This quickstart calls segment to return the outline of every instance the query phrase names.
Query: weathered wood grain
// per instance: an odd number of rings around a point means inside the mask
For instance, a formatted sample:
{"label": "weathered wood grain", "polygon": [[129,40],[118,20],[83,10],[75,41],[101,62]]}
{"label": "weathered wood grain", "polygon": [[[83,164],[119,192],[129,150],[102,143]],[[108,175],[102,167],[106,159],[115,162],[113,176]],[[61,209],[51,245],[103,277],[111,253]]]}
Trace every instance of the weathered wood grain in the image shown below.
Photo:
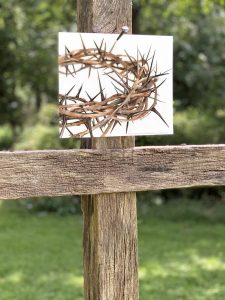
{"label": "weathered wood grain", "polygon": [[[83,196],[82,203],[84,218],[84,232],[83,236],[84,252],[84,292],[86,300],[138,300],[137,243],[137,221],[136,198],[135,192],[129,193],[121,193],[105,194],[102,189],[103,194]],[[77,0],[78,24],[78,31],[85,32],[120,33],[122,26],[126,25],[132,28],[132,0],[84,0]],[[135,137],[116,137],[110,138],[93,139],[82,143],[84,148],[107,149],[135,147]]]}
{"label": "weathered wood grain", "polygon": [[[103,194],[83,197],[82,204],[84,215],[84,248],[85,250],[84,255],[85,287],[85,299],[108,299],[116,300],[129,299],[134,300],[138,299],[138,285],[137,240],[136,201],[131,201],[134,193],[115,193],[111,194]],[[129,212],[129,222],[127,217]]]}
{"label": "weathered wood grain", "polygon": [[[122,300],[129,299],[134,300],[138,300],[138,280],[137,237],[136,195],[134,192],[130,193],[123,193],[111,193],[110,194],[102,193],[98,195],[88,195],[82,197],[82,208],[84,216],[84,275],[84,287],[85,299],[93,299],[105,300],[103,299]],[[124,147],[134,146],[133,138],[120,138],[98,139],[93,139],[91,147],[95,149],[99,149],[109,151],[109,147],[113,152],[115,148],[119,148],[124,151]]]}
{"label": "weathered wood grain", "polygon": [[79,32],[110,33],[118,33],[123,25],[128,25],[132,29],[132,0],[122,0],[124,1],[116,0],[109,0],[111,1],[103,0],[77,0],[77,27]]}
{"label": "weathered wood grain", "polygon": [[225,185],[225,145],[206,145],[202,146],[166,146],[142,147],[123,149],[48,150],[44,151],[6,152],[0,152],[0,199],[24,198],[28,197],[69,195],[82,194],[91,194],[153,190],[176,188],[206,186],[220,186]]}

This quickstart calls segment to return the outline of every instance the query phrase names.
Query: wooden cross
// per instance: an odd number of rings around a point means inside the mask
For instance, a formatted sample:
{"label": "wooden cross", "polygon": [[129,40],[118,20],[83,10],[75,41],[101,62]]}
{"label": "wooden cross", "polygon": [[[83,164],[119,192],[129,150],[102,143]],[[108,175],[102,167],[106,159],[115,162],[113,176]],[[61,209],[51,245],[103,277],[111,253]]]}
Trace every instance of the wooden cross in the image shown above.
{"label": "wooden cross", "polygon": [[[134,137],[98,138],[82,140],[82,149],[72,150],[56,150],[36,151],[0,152],[0,199],[17,199],[29,197],[71,195],[82,195],[82,206],[84,217],[84,288],[85,300],[138,300],[137,226],[136,203],[136,191],[153,190],[200,186],[214,186],[225,185],[225,145],[139,147],[135,148]],[[78,32],[120,32],[122,25],[131,26],[132,9],[130,0],[114,0],[110,1],[102,0],[77,0]]]}

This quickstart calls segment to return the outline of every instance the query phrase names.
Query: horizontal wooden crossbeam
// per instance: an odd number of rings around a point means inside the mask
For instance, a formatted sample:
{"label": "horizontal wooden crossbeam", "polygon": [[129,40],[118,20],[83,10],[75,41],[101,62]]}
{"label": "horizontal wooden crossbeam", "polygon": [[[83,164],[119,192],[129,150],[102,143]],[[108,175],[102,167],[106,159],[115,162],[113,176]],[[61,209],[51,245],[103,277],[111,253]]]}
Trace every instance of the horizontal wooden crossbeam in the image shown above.
{"label": "horizontal wooden crossbeam", "polygon": [[98,150],[55,150],[33,151],[9,152],[0,152],[0,199],[15,199],[31,197],[105,193],[154,190],[189,187],[206,186],[220,186],[225,185],[225,145],[205,145],[203,146],[165,146],[139,147],[126,149]]}

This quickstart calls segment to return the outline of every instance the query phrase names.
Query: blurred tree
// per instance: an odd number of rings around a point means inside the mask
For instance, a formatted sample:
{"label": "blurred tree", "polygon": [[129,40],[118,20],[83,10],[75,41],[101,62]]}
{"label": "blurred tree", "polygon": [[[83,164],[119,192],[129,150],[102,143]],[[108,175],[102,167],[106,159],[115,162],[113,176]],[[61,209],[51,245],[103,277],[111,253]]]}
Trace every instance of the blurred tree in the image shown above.
{"label": "blurred tree", "polygon": [[151,34],[166,34],[174,36],[174,95],[178,109],[183,109],[187,106],[197,106],[201,109],[210,111],[216,115],[216,111],[222,108],[225,101],[225,97],[223,90],[225,71],[225,0],[212,1],[208,0],[202,1],[195,1],[191,0],[187,1],[145,0],[134,1],[135,10],[138,11],[139,20],[134,22],[140,24],[140,32]]}
{"label": "blurred tree", "polygon": [[21,66],[21,75],[20,79],[22,83],[28,85],[31,91],[34,92],[34,97],[36,109],[39,110],[43,100],[47,98],[47,101],[56,102],[57,96],[57,33],[60,31],[74,30],[75,22],[75,8],[76,4],[74,0],[56,0],[44,1],[46,0],[34,1],[31,6],[30,2],[32,1],[25,0],[23,1],[16,1],[23,21],[21,25],[21,37],[20,41],[21,51],[21,59],[24,63]]}
{"label": "blurred tree", "polygon": [[1,58],[0,71],[1,75],[0,80],[0,99],[1,103],[0,112],[0,124],[8,123],[14,128],[21,126],[24,121],[24,115],[29,118],[33,109],[39,110],[43,100],[56,102],[57,96],[57,35],[58,31],[74,29],[75,19],[74,21],[76,3],[72,0],[54,0],[48,1],[42,0],[38,1],[18,0],[2,0],[0,4],[0,54]]}
{"label": "blurred tree", "polygon": [[15,131],[17,125],[21,125],[22,119],[22,100],[18,95],[16,91],[17,85],[17,80],[19,76],[18,67],[19,63],[19,59],[17,51],[17,46],[16,29],[15,31],[16,24],[15,17],[15,13],[12,6],[8,1],[2,0],[0,6],[0,55],[1,59],[0,68],[0,105],[0,125],[5,123],[9,123]]}
{"label": "blurred tree", "polygon": [[[225,0],[197,0],[179,1],[153,0],[133,0],[133,14],[134,18],[133,27],[134,33],[160,34],[174,34],[174,85],[175,107],[186,122],[187,130],[183,130],[184,135],[188,133],[187,142],[192,140],[190,131],[193,126],[188,126],[189,121],[204,113],[204,122],[198,117],[196,121],[204,133],[205,124],[213,124],[216,132],[215,141],[221,141],[224,131],[218,127],[225,118],[225,111],[224,106],[225,96],[223,90],[225,70]],[[57,95],[57,32],[65,30],[76,30],[74,17],[76,5],[75,0],[38,0],[2,0],[0,4],[0,51],[1,59],[0,70],[1,74],[0,83],[0,124],[9,123],[14,129],[27,122],[33,123],[39,121],[34,111],[39,111],[42,104],[46,102],[56,103]],[[179,142],[186,139],[180,135],[174,135],[173,143]],[[180,120],[179,115],[174,121]],[[197,109],[200,113],[193,113]],[[218,121],[212,121],[213,117]]]}

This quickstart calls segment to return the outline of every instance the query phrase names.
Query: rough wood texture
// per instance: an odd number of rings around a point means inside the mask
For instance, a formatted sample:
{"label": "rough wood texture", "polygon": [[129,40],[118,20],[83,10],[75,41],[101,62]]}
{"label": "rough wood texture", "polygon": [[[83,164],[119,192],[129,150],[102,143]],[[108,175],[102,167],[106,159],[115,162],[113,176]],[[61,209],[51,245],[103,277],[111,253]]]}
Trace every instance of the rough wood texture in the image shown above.
{"label": "rough wood texture", "polygon": [[[86,300],[138,300],[137,243],[137,227],[136,204],[136,193],[118,193],[116,194],[110,194],[90,195],[82,198],[82,203],[84,218],[84,291]],[[78,31],[85,32],[120,33],[122,26],[126,25],[132,28],[132,0],[107,0],[77,0],[78,24]],[[82,143],[84,148],[101,149],[128,148],[136,146],[134,137],[116,138],[106,138],[86,140]],[[98,186],[98,181],[94,183]],[[93,182],[91,178],[89,182]]]}
{"label": "rough wood texture", "polygon": [[83,196],[82,203],[84,218],[84,268],[85,278],[84,287],[85,299],[118,300],[123,299],[130,300],[134,300],[138,299],[137,240],[136,201],[133,201],[135,193],[115,193],[111,194],[106,194]]}
{"label": "rough wood texture", "polygon": [[[138,299],[138,279],[137,246],[137,227],[136,204],[136,193],[115,193],[109,194],[90,195],[82,197],[82,208],[84,216],[84,237],[83,241],[84,245],[84,287],[85,299],[117,300],[134,300]],[[122,138],[99,139],[97,138],[92,140],[92,149],[100,148],[102,152],[115,151],[114,147],[125,152],[124,147],[134,147],[134,141],[132,137],[126,138]]]}
{"label": "rough wood texture", "polygon": [[114,149],[58,150],[15,152],[0,152],[0,199],[5,199],[22,198],[36,196],[52,196],[82,194],[91,194],[153,190],[176,188],[206,186],[220,186],[225,185],[225,145],[205,145],[203,146],[167,146],[141,147],[125,149]]}
{"label": "rough wood texture", "polygon": [[101,32],[104,33],[116,33],[120,32],[123,25],[127,25],[131,30],[132,26],[132,0],[122,0],[124,1],[116,0],[77,0],[77,24],[78,32],[93,32],[97,33]]}

